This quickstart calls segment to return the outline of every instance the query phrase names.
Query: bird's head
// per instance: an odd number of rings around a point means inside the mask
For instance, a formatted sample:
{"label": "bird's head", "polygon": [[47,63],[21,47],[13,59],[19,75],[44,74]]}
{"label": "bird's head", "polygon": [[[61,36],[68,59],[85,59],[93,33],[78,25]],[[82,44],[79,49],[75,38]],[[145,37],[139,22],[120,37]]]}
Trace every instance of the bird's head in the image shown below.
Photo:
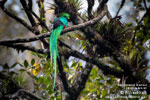
{"label": "bird's head", "polygon": [[67,17],[65,18],[70,19],[70,14],[64,12],[60,14],[60,17]]}

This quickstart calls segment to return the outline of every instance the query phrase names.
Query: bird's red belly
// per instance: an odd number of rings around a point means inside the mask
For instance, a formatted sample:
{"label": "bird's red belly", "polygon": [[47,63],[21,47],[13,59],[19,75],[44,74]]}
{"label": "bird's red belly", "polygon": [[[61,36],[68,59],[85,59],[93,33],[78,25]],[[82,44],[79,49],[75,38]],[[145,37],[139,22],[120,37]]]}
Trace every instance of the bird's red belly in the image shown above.
{"label": "bird's red belly", "polygon": [[65,26],[62,28],[65,29]]}

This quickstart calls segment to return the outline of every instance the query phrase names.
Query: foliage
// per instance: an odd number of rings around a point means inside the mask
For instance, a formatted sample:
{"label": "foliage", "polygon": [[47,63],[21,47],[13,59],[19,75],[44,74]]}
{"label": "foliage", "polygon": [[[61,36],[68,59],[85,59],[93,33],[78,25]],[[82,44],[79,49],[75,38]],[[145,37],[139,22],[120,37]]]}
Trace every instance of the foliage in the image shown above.
{"label": "foliage", "polygon": [[67,1],[72,5],[76,6],[74,7],[78,9],[76,10],[81,10],[82,8],[81,7],[83,4],[82,0],[65,0]]}

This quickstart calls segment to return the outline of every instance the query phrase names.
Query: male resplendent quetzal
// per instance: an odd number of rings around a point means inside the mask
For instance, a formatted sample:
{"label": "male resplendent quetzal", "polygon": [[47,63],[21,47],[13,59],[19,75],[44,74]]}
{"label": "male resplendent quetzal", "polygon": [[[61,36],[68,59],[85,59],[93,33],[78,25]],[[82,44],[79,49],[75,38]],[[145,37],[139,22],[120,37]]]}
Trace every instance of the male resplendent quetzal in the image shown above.
{"label": "male resplendent quetzal", "polygon": [[50,44],[49,42],[50,46],[50,49],[51,63],[52,64],[54,65],[54,78],[53,89],[54,91],[56,80],[56,65],[57,61],[56,63],[57,59],[57,56],[59,59],[59,56],[57,48],[57,42],[59,35],[60,37],[61,32],[68,24],[67,18],[68,20],[70,17],[71,16],[67,13],[61,13],[59,18],[55,18],[53,22],[53,29],[50,35]]}

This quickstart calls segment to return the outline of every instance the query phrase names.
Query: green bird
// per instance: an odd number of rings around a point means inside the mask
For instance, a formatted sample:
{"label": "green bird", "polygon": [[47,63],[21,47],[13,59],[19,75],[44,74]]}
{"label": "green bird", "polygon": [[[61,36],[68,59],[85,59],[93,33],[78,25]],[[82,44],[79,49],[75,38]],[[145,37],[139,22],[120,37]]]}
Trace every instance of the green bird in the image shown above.
{"label": "green bird", "polygon": [[57,42],[59,35],[60,37],[61,32],[68,24],[67,18],[68,20],[70,17],[71,16],[67,13],[62,13],[61,12],[60,17],[54,19],[53,24],[53,29],[50,35],[50,44],[49,42],[50,49],[51,63],[52,64],[54,65],[54,76],[53,89],[54,91],[56,80],[56,74],[57,70],[56,68],[57,64],[56,66],[57,62],[57,56],[59,59],[59,54],[57,48]]}

